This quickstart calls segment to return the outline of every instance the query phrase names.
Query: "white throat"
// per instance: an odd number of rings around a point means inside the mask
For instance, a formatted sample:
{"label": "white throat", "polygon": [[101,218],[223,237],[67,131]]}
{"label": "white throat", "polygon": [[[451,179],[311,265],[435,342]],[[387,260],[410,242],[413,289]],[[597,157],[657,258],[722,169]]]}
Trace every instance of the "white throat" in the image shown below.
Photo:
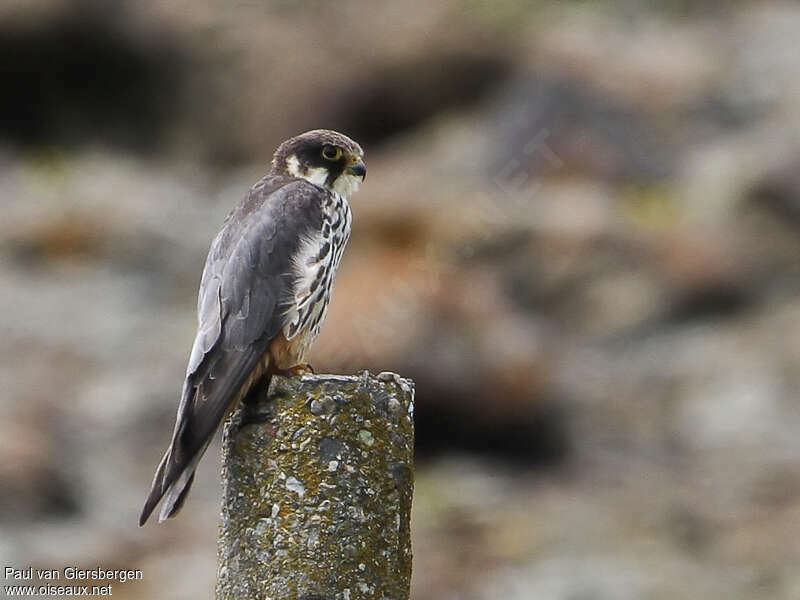
{"label": "white throat", "polygon": [[347,199],[353,194],[357,192],[362,181],[362,178],[345,172],[343,172],[333,183],[330,189],[336,193]]}
{"label": "white throat", "polygon": [[329,172],[325,167],[314,167],[303,170],[296,155],[290,155],[287,159],[287,169],[290,175],[294,177],[301,178],[335,193],[347,199],[358,190],[363,178],[344,172],[330,186],[326,184]]}

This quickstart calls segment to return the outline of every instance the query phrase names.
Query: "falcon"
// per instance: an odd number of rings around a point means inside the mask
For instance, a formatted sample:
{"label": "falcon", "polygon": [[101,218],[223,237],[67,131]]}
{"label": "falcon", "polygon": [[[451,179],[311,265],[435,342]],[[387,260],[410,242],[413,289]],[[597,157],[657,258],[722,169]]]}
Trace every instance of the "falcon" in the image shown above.
{"label": "falcon", "polygon": [[163,497],[159,522],[178,513],[190,488],[197,465],[228,411],[249,394],[266,390],[271,376],[278,373],[301,373],[309,367],[303,361],[325,318],[334,278],[350,233],[352,217],[348,201],[367,175],[361,147],[349,137],[331,130],[313,130],[284,141],[274,153],[270,172],[250,189],[241,203],[232,210],[211,245],[202,276],[198,296],[198,329],[190,354],[172,438],[156,472],[138,524],[143,525]]}

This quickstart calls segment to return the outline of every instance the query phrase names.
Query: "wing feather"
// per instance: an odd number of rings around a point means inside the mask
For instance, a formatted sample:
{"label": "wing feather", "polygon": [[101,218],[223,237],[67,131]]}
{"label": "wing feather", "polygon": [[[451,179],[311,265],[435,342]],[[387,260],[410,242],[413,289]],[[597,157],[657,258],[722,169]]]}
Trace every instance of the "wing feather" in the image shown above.
{"label": "wing feather", "polygon": [[231,212],[211,246],[203,272],[198,298],[198,331],[190,354],[184,386],[171,442],[158,468],[140,520],[143,525],[159,500],[169,491],[161,513],[162,519],[173,515],[181,505],[192,479],[191,473],[220,424],[226,412],[282,327],[287,306],[293,297],[292,259],[302,239],[322,227],[322,204],[328,192],[303,180],[281,177],[266,177],[252,188],[242,203]]}

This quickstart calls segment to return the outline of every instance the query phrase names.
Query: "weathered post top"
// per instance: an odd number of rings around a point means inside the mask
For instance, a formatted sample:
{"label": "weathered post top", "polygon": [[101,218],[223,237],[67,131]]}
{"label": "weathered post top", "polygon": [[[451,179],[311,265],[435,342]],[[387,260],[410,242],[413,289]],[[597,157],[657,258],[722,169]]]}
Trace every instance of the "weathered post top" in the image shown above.
{"label": "weathered post top", "polygon": [[410,513],[413,488],[413,383],[388,372],[373,376],[366,372],[362,376],[310,375],[290,378],[274,377],[268,396],[238,408],[225,427],[222,464],[223,500],[218,550],[219,566],[216,600],[320,600],[408,600],[411,570]]}

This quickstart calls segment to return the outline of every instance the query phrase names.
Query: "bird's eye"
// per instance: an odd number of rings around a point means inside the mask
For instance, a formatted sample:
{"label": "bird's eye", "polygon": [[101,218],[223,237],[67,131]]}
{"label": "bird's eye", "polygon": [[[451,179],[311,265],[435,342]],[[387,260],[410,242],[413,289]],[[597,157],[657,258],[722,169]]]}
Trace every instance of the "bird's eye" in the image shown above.
{"label": "bird's eye", "polygon": [[322,151],[322,155],[324,159],[331,161],[335,161],[340,159],[342,155],[342,149],[338,147],[330,145],[324,145]]}

